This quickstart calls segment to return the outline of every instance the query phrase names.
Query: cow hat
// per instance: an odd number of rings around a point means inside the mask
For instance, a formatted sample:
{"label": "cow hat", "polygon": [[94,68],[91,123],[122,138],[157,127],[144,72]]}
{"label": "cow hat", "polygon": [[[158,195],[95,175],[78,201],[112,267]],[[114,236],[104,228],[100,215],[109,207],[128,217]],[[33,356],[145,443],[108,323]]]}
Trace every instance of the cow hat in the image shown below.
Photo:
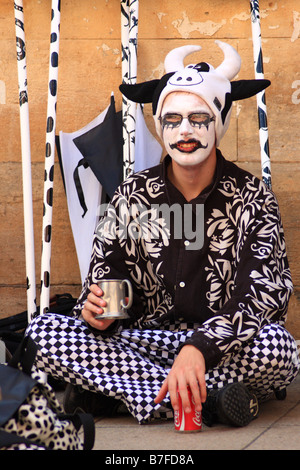
{"label": "cow hat", "polygon": [[239,71],[241,66],[241,60],[237,51],[229,44],[216,40],[216,44],[222,49],[224,56],[223,62],[216,68],[205,62],[189,65],[185,67],[183,62],[186,56],[200,50],[201,46],[189,45],[173,49],[166,56],[164,65],[166,74],[160,79],[148,81],[138,84],[120,84],[120,90],[129,100],[139,103],[152,103],[152,109],[157,133],[162,138],[162,127],[160,121],[162,106],[167,95],[176,91],[189,92],[200,96],[208,105],[214,114],[215,118],[216,147],[228,129],[232,107],[232,102],[253,96],[270,85],[270,80],[255,80],[257,79],[232,81]]}

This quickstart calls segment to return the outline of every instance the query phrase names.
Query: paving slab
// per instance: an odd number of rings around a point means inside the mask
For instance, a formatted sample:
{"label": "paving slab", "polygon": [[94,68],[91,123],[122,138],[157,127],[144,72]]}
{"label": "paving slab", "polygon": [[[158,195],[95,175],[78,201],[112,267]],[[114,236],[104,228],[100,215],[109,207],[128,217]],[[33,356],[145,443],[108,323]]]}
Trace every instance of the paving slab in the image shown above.
{"label": "paving slab", "polygon": [[[195,433],[180,433],[175,431],[173,421],[156,421],[149,424],[139,425],[133,417],[127,416],[99,419],[95,419],[96,434],[94,450],[101,450],[103,454],[107,453],[110,459],[112,455],[122,455],[122,451],[171,451],[176,452],[180,451],[217,450],[300,450],[300,374],[289,387],[286,400],[281,401],[273,399],[261,404],[259,417],[243,428],[234,428],[223,425],[216,425],[212,427],[203,426],[202,431]],[[112,454],[111,451],[117,451],[117,454]]]}

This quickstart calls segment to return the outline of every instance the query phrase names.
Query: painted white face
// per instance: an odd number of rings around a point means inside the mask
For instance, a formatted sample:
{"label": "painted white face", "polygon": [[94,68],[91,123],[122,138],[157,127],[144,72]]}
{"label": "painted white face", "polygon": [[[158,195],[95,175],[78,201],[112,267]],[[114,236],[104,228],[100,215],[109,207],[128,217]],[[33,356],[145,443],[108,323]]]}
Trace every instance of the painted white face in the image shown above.
{"label": "painted white face", "polygon": [[161,123],[163,131],[163,139],[166,150],[174,161],[183,166],[192,166],[204,162],[209,156],[215,144],[215,127],[213,114],[211,110],[204,100],[197,95],[191,93],[179,92],[169,93],[163,104],[161,115]]}

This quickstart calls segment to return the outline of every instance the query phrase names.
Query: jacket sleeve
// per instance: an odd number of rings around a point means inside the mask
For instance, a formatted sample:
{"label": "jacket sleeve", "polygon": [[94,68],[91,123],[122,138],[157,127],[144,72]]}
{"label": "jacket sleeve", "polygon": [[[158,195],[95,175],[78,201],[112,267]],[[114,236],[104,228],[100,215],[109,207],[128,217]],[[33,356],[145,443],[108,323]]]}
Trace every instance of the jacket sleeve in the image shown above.
{"label": "jacket sleeve", "polygon": [[[79,317],[89,294],[91,285],[96,283],[102,279],[130,279],[130,274],[125,260],[126,254],[124,251],[126,248],[125,243],[122,243],[122,235],[120,232],[119,216],[114,203],[117,199],[117,194],[107,208],[106,212],[99,222],[94,235],[92,252],[89,270],[88,274],[83,285],[81,293],[73,310],[73,316]],[[135,316],[136,312],[143,312],[142,301],[133,288],[133,304],[132,308],[129,312],[130,315]],[[117,329],[112,327],[106,331],[111,334]],[[97,330],[98,334],[104,334],[103,331]],[[117,321],[113,325],[117,326]],[[122,324],[126,323],[125,319]]]}
{"label": "jacket sleeve", "polygon": [[257,334],[262,327],[270,323],[279,323],[284,324],[286,317],[288,302],[293,289],[292,282],[286,252],[285,240],[277,202],[273,193],[269,192],[265,202],[256,215],[249,223],[246,231],[242,231],[243,227],[239,226],[240,241],[237,245],[236,259],[237,263],[236,275],[232,289],[232,294],[216,314],[202,325],[185,344],[193,344],[204,354],[207,370],[225,362]]}

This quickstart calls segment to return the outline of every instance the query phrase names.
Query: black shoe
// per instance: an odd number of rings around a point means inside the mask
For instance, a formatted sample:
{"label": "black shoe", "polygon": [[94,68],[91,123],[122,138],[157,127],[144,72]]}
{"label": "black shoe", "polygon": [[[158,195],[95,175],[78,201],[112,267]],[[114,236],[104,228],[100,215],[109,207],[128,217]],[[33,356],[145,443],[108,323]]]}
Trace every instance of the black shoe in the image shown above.
{"label": "black shoe", "polygon": [[253,419],[257,417],[259,408],[257,397],[247,389],[245,385],[241,383],[232,383],[219,390],[210,390],[206,401],[203,405],[202,416],[204,424],[211,426],[215,423],[221,423],[233,426],[240,427],[248,425]]}
{"label": "black shoe", "polygon": [[281,401],[286,399],[287,394],[286,389],[281,389],[283,390],[275,390],[275,395],[276,399]]}
{"label": "black shoe", "polygon": [[91,414],[95,417],[110,417],[118,415],[127,414],[128,411],[125,405],[119,400],[107,396],[100,393],[95,393],[81,388],[81,387],[70,384],[68,384],[65,390],[63,401],[64,412],[69,414],[80,413],[87,413]]}

